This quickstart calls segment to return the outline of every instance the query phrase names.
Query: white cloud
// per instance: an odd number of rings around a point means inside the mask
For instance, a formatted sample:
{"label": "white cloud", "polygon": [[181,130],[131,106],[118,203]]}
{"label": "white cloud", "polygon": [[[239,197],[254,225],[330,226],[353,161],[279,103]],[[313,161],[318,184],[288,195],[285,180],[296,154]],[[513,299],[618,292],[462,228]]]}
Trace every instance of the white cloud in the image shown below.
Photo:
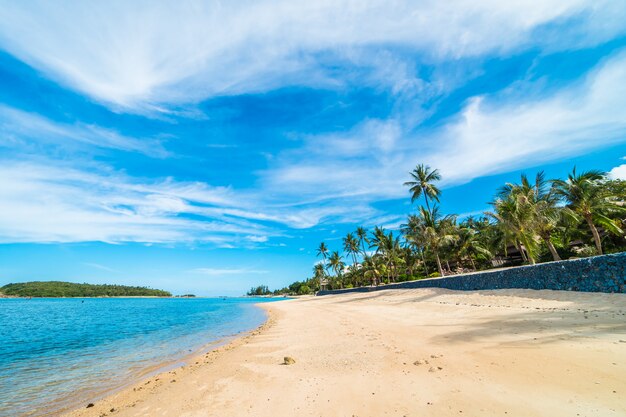
{"label": "white cloud", "polygon": [[89,173],[73,168],[24,162],[16,163],[4,161],[0,168],[0,202],[0,242],[67,242],[84,241],[165,243],[170,242],[211,242],[222,246],[237,242],[237,236],[265,235],[273,233],[269,228],[251,223],[243,218],[226,219],[218,214],[198,220],[188,217],[196,211],[198,204],[228,204],[233,194],[230,190],[196,183],[176,183],[170,180],[141,183],[136,179],[105,170],[97,173],[97,167],[92,166]]}
{"label": "white cloud", "polygon": [[613,179],[626,180],[626,164],[622,164],[611,169],[608,173],[609,178]]}
{"label": "white cloud", "polygon": [[131,177],[104,165],[82,164],[74,159],[72,168],[51,160],[25,161],[19,162],[0,159],[0,233],[0,243],[27,242],[64,242],[101,241],[111,243],[135,242],[156,243],[208,243],[225,248],[270,245],[270,238],[284,235],[279,225],[295,228],[306,228],[314,226],[323,221],[336,222],[349,222],[369,219],[379,212],[369,207],[354,208],[339,205],[310,204],[299,206],[276,204],[264,198],[264,192],[240,191],[225,187],[213,187],[201,182],[183,182],[167,179],[149,181]]}
{"label": "white cloud", "polygon": [[[264,186],[272,192],[296,195],[300,198],[321,201],[343,200],[342,204],[356,211],[373,201],[407,196],[407,190],[402,184],[416,163],[426,163],[441,170],[446,186],[465,183],[482,176],[515,170],[581,154],[589,150],[626,141],[626,108],[623,101],[626,96],[626,51],[600,64],[582,79],[547,96],[530,95],[524,85],[511,88],[505,100],[497,95],[472,98],[460,114],[452,118],[439,129],[417,135],[412,131],[415,125],[404,125],[393,119],[382,121],[368,120],[347,132],[306,137],[302,148],[286,151],[278,155],[273,168],[261,173]],[[393,146],[386,148],[384,138],[388,131],[393,131]]]}
{"label": "white cloud", "polygon": [[103,265],[96,263],[83,262],[83,265],[89,266],[93,268],[94,268],[108,272],[115,273],[119,273],[120,271],[113,269],[104,265]]}
{"label": "white cloud", "polygon": [[63,148],[67,152],[70,148],[81,149],[105,148],[142,153],[154,157],[164,158],[169,155],[158,140],[147,138],[134,138],[123,135],[114,130],[104,128],[94,125],[79,122],[72,124],[55,122],[36,114],[26,112],[0,104],[0,147],[28,149],[38,145],[52,145]]}
{"label": "white cloud", "polygon": [[[167,111],[169,106],[212,96],[257,91],[287,85],[340,86],[341,76],[327,72],[316,58],[326,52],[341,60],[351,60],[387,77],[373,77],[397,90],[415,82],[399,65],[388,66],[395,58],[360,62],[358,50],[379,51],[383,45],[398,46],[423,53],[430,61],[503,52],[538,44],[550,49],[570,49],[602,41],[624,32],[626,11],[619,1],[549,0],[520,2],[504,1],[393,1],[373,0],[358,2],[346,0],[325,0],[313,2],[279,0],[254,2],[187,1],[180,3],[145,1],[74,2],[42,1],[24,2],[3,1],[0,13],[0,46],[38,69],[71,87],[120,108],[148,111]],[[567,30],[551,32],[543,25],[569,21]]]}

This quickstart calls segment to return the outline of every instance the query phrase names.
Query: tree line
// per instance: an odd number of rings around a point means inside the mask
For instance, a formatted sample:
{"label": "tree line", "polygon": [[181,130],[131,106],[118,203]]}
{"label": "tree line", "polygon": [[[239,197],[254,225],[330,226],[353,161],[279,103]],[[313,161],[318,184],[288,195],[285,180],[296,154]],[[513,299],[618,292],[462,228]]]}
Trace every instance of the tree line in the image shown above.
{"label": "tree line", "polygon": [[142,296],[170,297],[171,293],[162,290],[146,288],[147,287],[116,285],[105,285],[84,284],[56,281],[33,281],[35,282],[15,283],[8,284],[0,288],[0,292],[7,296],[30,297],[109,297]]}
{"label": "tree line", "polygon": [[370,231],[363,227],[358,227],[344,237],[340,248],[332,250],[322,241],[317,248],[318,263],[314,266],[311,277],[293,284],[274,293],[304,294],[316,292],[322,286],[328,289],[348,288],[443,276],[498,267],[551,261],[625,251],[624,224],[626,216],[626,181],[609,179],[604,172],[594,170],[578,173],[575,168],[565,179],[547,179],[542,171],[532,179],[522,174],[519,182],[506,184],[497,191],[488,211],[479,216],[471,216],[460,219],[458,215],[442,213],[439,204],[442,193],[437,184],[442,180],[439,171],[421,163],[410,174],[409,181],[405,182],[413,202],[423,201],[398,230],[387,230],[379,225]]}

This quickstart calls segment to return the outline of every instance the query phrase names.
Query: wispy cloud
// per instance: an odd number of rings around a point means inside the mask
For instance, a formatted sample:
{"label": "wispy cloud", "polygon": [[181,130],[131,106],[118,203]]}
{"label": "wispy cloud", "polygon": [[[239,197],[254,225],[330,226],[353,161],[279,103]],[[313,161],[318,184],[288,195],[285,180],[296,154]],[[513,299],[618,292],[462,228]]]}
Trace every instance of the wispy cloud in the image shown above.
{"label": "wispy cloud", "polygon": [[135,138],[123,135],[114,130],[100,127],[96,125],[79,122],[73,124],[56,122],[37,114],[23,111],[0,104],[0,147],[31,150],[37,146],[47,145],[63,148],[66,153],[69,149],[103,148],[142,153],[152,157],[162,158],[170,155],[164,148],[159,140],[148,138]]}
{"label": "wispy cloud", "polygon": [[600,64],[580,80],[547,95],[527,94],[532,87],[522,85],[510,88],[505,99],[497,94],[470,98],[462,111],[438,128],[418,135],[414,133],[415,125],[403,125],[393,118],[386,120],[367,120],[349,131],[306,137],[301,148],[285,151],[277,156],[276,165],[262,173],[262,181],[268,189],[324,202],[339,199],[353,210],[366,206],[373,201],[406,196],[406,189],[401,185],[417,161],[427,163],[440,169],[446,186],[466,183],[481,176],[506,172],[582,154],[591,149],[626,141],[626,110],[622,104],[626,93],[626,52],[622,52]]}
{"label": "wispy cloud", "polygon": [[107,266],[96,263],[83,262],[83,266],[84,265],[101,270],[109,272],[116,273],[120,272],[120,271],[107,267]]}
{"label": "wispy cloud", "polygon": [[[154,112],[174,110],[176,105],[218,95],[246,93],[289,85],[308,85],[332,88],[342,85],[342,76],[331,72],[314,57],[329,52],[341,61],[354,59],[362,49],[380,50],[381,45],[401,46],[426,55],[431,60],[453,59],[490,52],[498,54],[521,48],[542,46],[552,49],[570,49],[609,39],[625,31],[626,13],[622,4],[614,1],[552,0],[520,2],[486,1],[397,1],[392,3],[376,0],[355,3],[347,0],[299,2],[277,0],[253,3],[188,1],[182,3],[128,2],[3,2],[0,29],[0,46],[58,80],[97,99],[120,108]],[[405,88],[412,78],[388,63],[394,58],[362,62],[361,67],[371,69],[374,81],[395,88]],[[568,31],[550,31],[546,25],[569,22]]]}

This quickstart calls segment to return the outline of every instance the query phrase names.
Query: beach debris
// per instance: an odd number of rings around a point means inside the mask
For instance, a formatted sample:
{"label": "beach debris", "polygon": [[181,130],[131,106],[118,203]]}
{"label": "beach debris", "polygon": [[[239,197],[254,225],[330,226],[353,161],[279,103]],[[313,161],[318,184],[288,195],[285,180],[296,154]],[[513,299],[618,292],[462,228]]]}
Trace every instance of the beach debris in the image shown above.
{"label": "beach debris", "polygon": [[285,355],[283,364],[286,365],[291,365],[296,363],[295,359],[291,358],[293,357],[286,356]]}
{"label": "beach debris", "polygon": [[432,367],[430,367],[428,371],[431,372],[436,372],[436,368]]}
{"label": "beach debris", "polygon": [[416,360],[413,364],[417,366],[418,366],[430,363],[427,361],[429,360],[423,359],[419,359],[421,360]]}
{"label": "beach debris", "polygon": [[116,411],[116,409],[115,408],[111,408],[110,411],[111,413]]}
{"label": "beach debris", "polygon": [[94,403],[90,403],[85,407],[88,408],[94,407]]}

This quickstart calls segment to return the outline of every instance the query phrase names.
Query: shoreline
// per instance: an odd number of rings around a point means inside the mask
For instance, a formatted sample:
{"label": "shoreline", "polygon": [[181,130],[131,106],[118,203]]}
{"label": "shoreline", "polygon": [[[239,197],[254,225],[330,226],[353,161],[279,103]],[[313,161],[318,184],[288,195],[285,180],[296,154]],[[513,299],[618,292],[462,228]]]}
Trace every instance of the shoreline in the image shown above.
{"label": "shoreline", "polygon": [[[231,349],[239,343],[259,332],[270,323],[271,315],[269,311],[262,307],[267,303],[259,303],[254,306],[260,309],[265,317],[264,322],[255,328],[216,340],[212,342],[208,342],[181,357],[153,365],[137,370],[126,380],[117,382],[116,386],[98,391],[91,391],[94,395],[75,401],[66,401],[73,403],[58,410],[45,416],[72,416],[84,410],[89,403],[96,404],[104,402],[121,393],[130,392],[136,393],[141,392],[148,381],[159,380],[169,374],[181,374],[186,367],[193,368],[200,364],[208,355]],[[175,298],[173,297],[88,297],[92,298]],[[64,403],[67,397],[57,399]],[[86,297],[62,297],[66,298],[88,298]]]}
{"label": "shoreline", "polygon": [[[626,296],[622,294],[579,293],[562,291],[508,290],[464,292],[438,289],[418,289],[304,298],[260,305],[269,316],[262,326],[190,361],[188,365],[144,379],[85,408],[66,413],[64,417],[145,416],[199,417],[213,414],[221,417],[249,415],[267,417],[296,415],[417,416],[500,415],[551,416],[617,416],[626,414],[626,406],[620,402],[626,386]],[[294,357],[295,364],[288,366],[281,364],[285,356]]]}

